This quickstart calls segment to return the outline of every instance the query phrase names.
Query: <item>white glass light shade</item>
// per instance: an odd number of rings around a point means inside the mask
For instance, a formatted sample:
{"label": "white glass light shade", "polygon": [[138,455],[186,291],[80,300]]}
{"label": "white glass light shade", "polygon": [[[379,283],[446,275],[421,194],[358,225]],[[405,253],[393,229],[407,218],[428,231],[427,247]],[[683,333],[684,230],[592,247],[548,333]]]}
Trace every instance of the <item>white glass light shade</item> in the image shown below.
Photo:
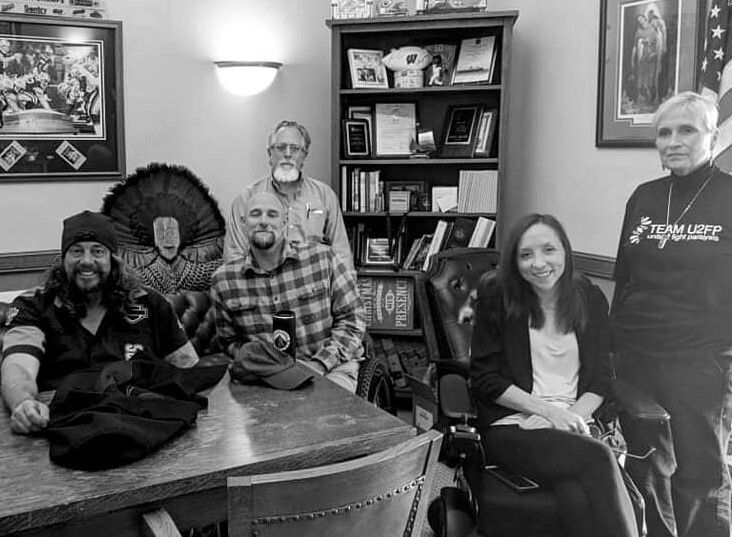
{"label": "white glass light shade", "polygon": [[252,95],[261,92],[271,84],[278,70],[283,65],[279,62],[261,61],[216,61],[218,79],[224,87],[228,91],[236,95]]}

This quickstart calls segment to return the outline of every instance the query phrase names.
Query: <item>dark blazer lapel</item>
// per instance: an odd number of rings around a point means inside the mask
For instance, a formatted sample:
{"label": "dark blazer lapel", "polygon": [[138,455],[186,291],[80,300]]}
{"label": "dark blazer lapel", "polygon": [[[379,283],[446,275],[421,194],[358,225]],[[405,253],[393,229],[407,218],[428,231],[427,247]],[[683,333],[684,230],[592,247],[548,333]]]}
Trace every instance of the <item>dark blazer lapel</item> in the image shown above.
{"label": "dark blazer lapel", "polygon": [[515,384],[526,391],[531,392],[533,382],[528,330],[528,320],[526,316],[521,316],[517,318],[513,317],[507,321],[506,338],[507,359]]}

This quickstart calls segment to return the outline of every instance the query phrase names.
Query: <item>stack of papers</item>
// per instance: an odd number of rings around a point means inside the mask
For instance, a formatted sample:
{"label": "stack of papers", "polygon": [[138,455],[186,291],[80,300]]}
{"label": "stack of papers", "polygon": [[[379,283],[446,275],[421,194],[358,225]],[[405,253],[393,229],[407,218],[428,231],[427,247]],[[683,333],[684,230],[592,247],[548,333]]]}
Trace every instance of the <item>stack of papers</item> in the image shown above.
{"label": "stack of papers", "polygon": [[458,199],[458,212],[475,213],[497,213],[497,198],[498,174],[497,170],[460,170],[459,176]]}

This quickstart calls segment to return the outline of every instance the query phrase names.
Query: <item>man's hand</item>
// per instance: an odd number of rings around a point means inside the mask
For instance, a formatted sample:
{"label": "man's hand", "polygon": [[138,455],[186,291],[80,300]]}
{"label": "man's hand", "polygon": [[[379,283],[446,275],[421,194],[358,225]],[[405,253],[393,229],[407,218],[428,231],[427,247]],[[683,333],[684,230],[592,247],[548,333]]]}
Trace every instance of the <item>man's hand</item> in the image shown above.
{"label": "man's hand", "polygon": [[16,406],[11,415],[11,430],[18,434],[26,434],[39,431],[47,426],[49,418],[49,411],[48,406],[34,399],[26,399]]}

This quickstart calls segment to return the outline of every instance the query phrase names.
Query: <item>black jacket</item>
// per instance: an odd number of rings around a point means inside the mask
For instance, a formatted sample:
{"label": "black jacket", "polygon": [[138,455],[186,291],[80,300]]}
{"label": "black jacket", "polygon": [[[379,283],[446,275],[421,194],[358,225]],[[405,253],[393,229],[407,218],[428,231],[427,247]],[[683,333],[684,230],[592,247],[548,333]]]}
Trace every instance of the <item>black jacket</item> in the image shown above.
{"label": "black jacket", "polygon": [[[509,318],[504,307],[502,289],[492,272],[483,276],[478,285],[475,326],[473,332],[470,373],[471,389],[478,408],[478,422],[480,427],[486,427],[497,420],[516,411],[497,404],[495,400],[512,384],[528,392],[532,391],[533,381],[527,316]],[[610,332],[608,318],[608,302],[601,290],[582,276],[579,280],[579,288],[588,306],[588,321],[585,329],[576,333],[579,351],[580,367],[578,385],[578,397],[587,391],[606,397],[609,388],[610,374]]]}

